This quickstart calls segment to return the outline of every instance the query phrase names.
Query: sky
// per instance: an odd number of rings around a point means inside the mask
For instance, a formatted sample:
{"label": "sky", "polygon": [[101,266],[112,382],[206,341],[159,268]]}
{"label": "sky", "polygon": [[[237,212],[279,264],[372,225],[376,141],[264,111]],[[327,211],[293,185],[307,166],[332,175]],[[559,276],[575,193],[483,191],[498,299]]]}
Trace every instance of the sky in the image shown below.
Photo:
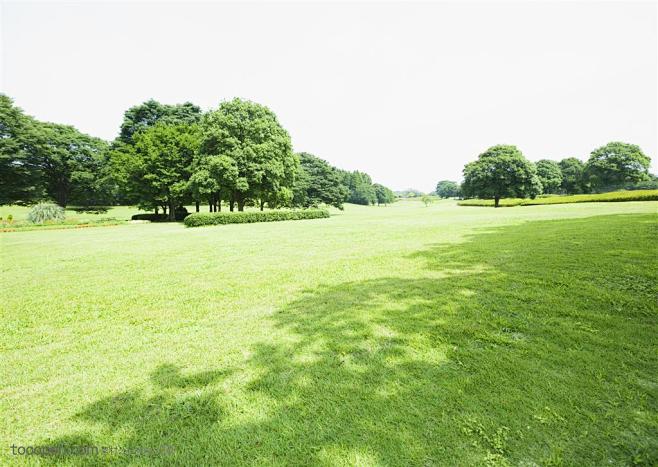
{"label": "sky", "polygon": [[2,2],[0,9],[1,41],[0,86],[25,112],[39,119],[74,125],[85,133],[111,140],[117,136],[125,109],[152,98],[167,104],[191,101],[206,110],[237,96],[269,106],[292,136],[294,150],[310,152],[343,169],[361,170],[393,189],[415,188],[428,192],[442,179],[460,180],[463,166],[494,144],[514,144],[532,161],[574,156],[585,160],[592,150],[612,140],[638,144],[653,160],[651,172],[658,173],[658,44],[656,3],[574,2],[309,3],[57,3]]}

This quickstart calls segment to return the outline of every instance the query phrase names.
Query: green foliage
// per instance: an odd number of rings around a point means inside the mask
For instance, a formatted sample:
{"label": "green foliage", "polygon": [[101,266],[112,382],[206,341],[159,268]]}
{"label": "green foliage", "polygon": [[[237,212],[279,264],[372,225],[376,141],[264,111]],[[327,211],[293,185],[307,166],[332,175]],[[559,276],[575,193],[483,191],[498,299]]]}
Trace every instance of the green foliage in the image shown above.
{"label": "green foliage", "polygon": [[307,207],[317,207],[322,203],[333,206],[339,209],[343,209],[343,203],[348,195],[348,188],[342,182],[340,173],[326,161],[308,153],[303,152],[298,154],[300,163],[299,171],[295,180],[293,203],[296,206]]}
{"label": "green foliage", "polygon": [[41,199],[45,193],[40,177],[41,175],[40,166],[35,153],[35,127],[38,122],[32,118],[25,115],[21,109],[15,106],[12,99],[0,93],[0,204],[27,204]]}
{"label": "green foliage", "polygon": [[411,188],[410,188],[406,190],[398,191],[394,192],[395,195],[400,198],[412,198],[421,197],[425,194],[424,193],[418,190]]}
{"label": "green foliage", "polygon": [[150,127],[158,123],[164,123],[176,125],[181,124],[192,125],[200,121],[202,113],[199,107],[189,102],[173,105],[162,104],[152,99],[141,104],[132,107],[125,112],[123,121],[120,131],[120,142],[131,144],[133,135]]}
{"label": "green foliage", "polygon": [[366,173],[358,171],[348,172],[350,171],[340,171],[343,183],[349,190],[347,202],[355,204],[366,205],[375,204],[377,201],[377,197],[370,176]]}
{"label": "green foliage", "polygon": [[548,194],[559,193],[562,184],[563,178],[562,172],[558,163],[551,160],[544,159],[538,161],[536,164],[537,174],[542,185],[542,192]]}
{"label": "green foliage", "polygon": [[376,183],[373,186],[378,206],[382,204],[387,205],[395,202],[396,198],[394,192],[388,188],[380,184]]}
{"label": "green foliage", "polygon": [[133,135],[134,146],[132,150],[132,156],[129,160],[125,161],[129,180],[142,206],[147,207],[157,206],[161,203],[169,209],[169,220],[175,220],[175,208],[183,203],[188,192],[192,163],[199,147],[199,131],[196,125],[158,123]]}
{"label": "green foliage", "polygon": [[233,213],[222,212],[212,213],[193,213],[186,217],[184,222],[187,227],[197,227],[201,226],[243,223],[268,222],[278,221],[326,218],[330,217],[329,211],[321,209],[306,209],[302,210],[287,210],[265,211],[253,211]]}
{"label": "green foliage", "polygon": [[[600,202],[648,201],[654,201],[658,200],[658,190],[634,190],[632,191],[623,191],[611,192],[600,194],[587,194],[560,196],[539,197],[534,199],[510,198],[501,199],[500,206],[506,207],[536,205]],[[494,206],[493,200],[470,199],[457,202],[462,206]]]}
{"label": "green foliage", "polygon": [[585,175],[594,190],[602,191],[606,188],[620,186],[627,183],[632,183],[649,180],[648,170],[651,161],[637,145],[619,142],[612,142],[593,151],[585,166]]}
{"label": "green foliage", "polygon": [[433,203],[433,201],[432,197],[425,195],[423,196],[422,196],[421,200],[426,207]]}
{"label": "green foliage", "polygon": [[466,164],[464,171],[464,182],[462,186],[465,197],[493,198],[495,206],[498,206],[500,198],[512,196],[523,196],[535,197],[541,193],[541,183],[538,177],[535,165],[526,159],[521,152],[515,146],[505,145],[498,145],[490,148],[479,156],[479,160]]}
{"label": "green foliage", "polygon": [[274,201],[284,188],[292,188],[298,164],[297,158],[293,155],[290,137],[286,130],[281,126],[273,112],[265,106],[250,101],[237,99],[221,103],[218,109],[205,114],[202,123],[203,134],[201,148],[201,153],[208,157],[221,157],[226,167],[216,172],[218,184],[227,195],[230,204],[236,203],[241,212],[249,199]]}
{"label": "green foliage", "polygon": [[450,198],[459,197],[461,193],[460,187],[458,183],[453,181],[443,180],[445,181],[438,181],[435,192],[441,198]]}
{"label": "green foliage", "polygon": [[106,141],[83,134],[72,126],[49,123],[40,123],[37,127],[37,132],[35,136],[38,142],[35,150],[41,169],[47,195],[56,201],[60,206],[65,207],[71,202],[78,204],[96,204],[105,200],[100,196],[96,196],[100,191],[100,176],[105,163],[108,146]]}
{"label": "green foliage", "polygon": [[[139,213],[131,216],[131,220],[142,220],[154,222],[167,222],[172,220],[168,214],[143,213]],[[174,211],[175,215],[175,221],[182,221],[189,215],[187,209],[183,207],[179,207]]]}
{"label": "green foliage", "polygon": [[30,211],[28,215],[28,219],[31,223],[38,224],[49,222],[61,221],[65,219],[65,213],[62,207],[52,203],[38,203]]}
{"label": "green foliage", "polygon": [[573,157],[563,159],[558,163],[562,174],[562,180],[561,187],[564,192],[568,194],[577,194],[582,193],[585,189],[583,177],[585,165],[581,160]]}

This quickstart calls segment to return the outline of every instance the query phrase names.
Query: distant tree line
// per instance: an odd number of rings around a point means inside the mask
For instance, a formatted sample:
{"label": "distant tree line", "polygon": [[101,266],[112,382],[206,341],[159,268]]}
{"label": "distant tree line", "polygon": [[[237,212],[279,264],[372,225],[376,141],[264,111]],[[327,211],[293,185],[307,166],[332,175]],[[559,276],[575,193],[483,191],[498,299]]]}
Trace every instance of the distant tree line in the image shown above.
{"label": "distant tree line", "polygon": [[566,194],[597,193],[621,189],[658,188],[658,179],[649,173],[650,160],[637,145],[619,142],[612,142],[592,151],[586,163],[575,157],[566,158],[558,162],[546,159],[534,163],[526,159],[517,147],[509,145],[501,145],[493,146],[479,156],[478,160],[466,164],[463,172],[464,178],[461,186],[456,182],[444,180],[437,183],[436,194],[442,198],[457,197],[473,197],[494,199],[497,207],[501,198],[508,197],[520,197],[533,198],[542,194]]}
{"label": "distant tree line", "polygon": [[151,100],[127,109],[116,140],[109,142],[83,134],[72,126],[41,122],[23,113],[8,96],[0,94],[0,204],[30,204],[49,199],[64,207],[68,205],[96,205],[135,204],[146,210],[161,211],[172,220],[183,205],[195,204],[198,212],[202,203],[212,212],[222,210],[222,203],[231,210],[243,211],[245,206],[270,207],[312,207],[324,204],[342,208],[344,202],[360,204],[387,204],[395,200],[394,192],[379,184],[373,183],[369,175],[358,171],[351,172],[338,169],[310,153],[293,154],[290,136],[270,109],[254,102],[239,99],[223,102],[216,109],[205,112],[192,103],[168,105]]}

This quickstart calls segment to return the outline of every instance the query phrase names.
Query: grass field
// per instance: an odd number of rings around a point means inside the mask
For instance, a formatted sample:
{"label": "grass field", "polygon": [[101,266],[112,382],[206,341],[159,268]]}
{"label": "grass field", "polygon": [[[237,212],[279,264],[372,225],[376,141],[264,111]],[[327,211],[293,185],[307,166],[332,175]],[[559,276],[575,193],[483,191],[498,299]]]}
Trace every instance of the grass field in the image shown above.
{"label": "grass field", "polygon": [[[592,194],[562,195],[554,195],[540,196],[534,199],[514,198],[504,198],[500,200],[500,207],[526,206],[535,205],[580,203],[599,202],[618,202],[641,201],[658,201],[658,190],[632,190],[628,191],[616,191],[604,193]],[[462,206],[488,206],[493,207],[495,204],[493,199],[468,199],[460,201],[458,204]]]}
{"label": "grass field", "polygon": [[[3,300],[0,339],[0,464],[129,465],[656,465],[658,461],[658,310],[657,202],[602,203],[531,206],[520,209],[460,208],[455,201],[442,201],[427,207],[418,202],[400,202],[388,207],[348,207],[326,219],[186,229],[182,224],[131,224],[95,229],[0,233]],[[14,456],[9,446],[101,446],[156,450],[169,445],[172,451],[104,455]]]}

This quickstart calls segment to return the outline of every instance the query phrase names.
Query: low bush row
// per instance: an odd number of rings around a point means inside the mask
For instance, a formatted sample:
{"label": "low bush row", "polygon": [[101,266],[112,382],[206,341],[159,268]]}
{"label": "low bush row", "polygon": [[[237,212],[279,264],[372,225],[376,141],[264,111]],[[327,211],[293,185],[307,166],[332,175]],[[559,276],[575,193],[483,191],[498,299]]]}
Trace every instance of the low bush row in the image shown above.
{"label": "low bush row", "polygon": [[[623,191],[595,194],[585,194],[573,195],[540,197],[533,199],[509,198],[500,200],[500,205],[505,207],[531,205],[561,204],[589,202],[612,202],[635,201],[653,201],[658,200],[658,190],[634,190],[632,191]],[[462,206],[494,206],[494,200],[480,199],[469,199],[458,202]]]}
{"label": "low bush row", "polygon": [[325,218],[330,217],[329,211],[322,209],[306,209],[302,210],[287,210],[265,211],[241,212],[192,213],[185,218],[184,223],[187,227],[196,227],[210,225],[217,225],[239,223],[270,222],[275,221],[295,220]]}
{"label": "low bush row", "polygon": [[[160,214],[150,213],[142,213],[131,216],[131,220],[142,220],[154,222],[166,222],[170,220],[167,214],[159,213]],[[184,208],[180,208],[175,211],[175,220],[180,221],[184,220],[188,215],[188,211]]]}

